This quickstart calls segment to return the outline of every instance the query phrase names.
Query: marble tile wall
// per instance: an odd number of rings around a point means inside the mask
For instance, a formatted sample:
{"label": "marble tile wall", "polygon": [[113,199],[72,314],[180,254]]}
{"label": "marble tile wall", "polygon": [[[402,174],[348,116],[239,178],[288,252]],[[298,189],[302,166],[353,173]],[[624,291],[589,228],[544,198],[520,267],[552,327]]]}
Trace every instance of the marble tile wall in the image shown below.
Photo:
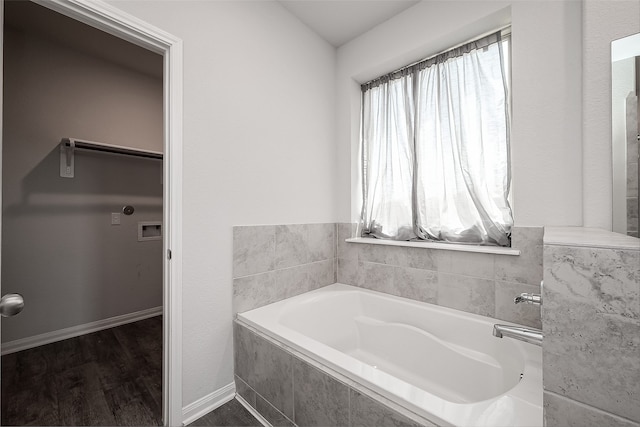
{"label": "marble tile wall", "polygon": [[400,413],[366,395],[360,390],[319,369],[291,352],[236,321],[234,326],[236,390],[239,395],[274,426],[308,426],[397,427],[432,426],[425,420],[419,422]]}
{"label": "marble tile wall", "polygon": [[516,256],[352,243],[344,242],[355,233],[354,224],[319,224],[240,226],[233,228],[233,299],[234,313],[248,310],[337,282],[353,285],[535,327],[541,327],[540,310],[537,306],[513,303],[513,298],[523,292],[539,293],[542,276],[542,227],[515,227],[512,235],[513,247],[521,250],[521,256]]}
{"label": "marble tile wall", "polygon": [[534,327],[541,328],[540,307],[526,304],[515,305],[512,300],[522,292],[539,293],[542,276],[542,227],[515,227],[512,234],[512,246],[522,251],[519,256],[502,255],[356,243],[348,243],[344,240],[355,235],[355,224],[340,223],[337,227],[337,282],[358,286],[399,296],[436,304]]}
{"label": "marble tile wall", "polygon": [[260,226],[233,226],[233,307],[234,313],[246,311],[336,282],[336,225],[332,223],[322,224],[270,225]]}
{"label": "marble tile wall", "polygon": [[[640,245],[630,238],[628,246],[606,247],[606,236],[599,236],[601,243],[587,244],[582,236],[579,244],[572,244],[569,237],[562,242],[544,243],[544,280],[542,320],[545,337],[543,342],[544,400],[546,423],[547,427],[566,426],[640,426]],[[552,235],[554,230],[547,230],[547,234]]]}

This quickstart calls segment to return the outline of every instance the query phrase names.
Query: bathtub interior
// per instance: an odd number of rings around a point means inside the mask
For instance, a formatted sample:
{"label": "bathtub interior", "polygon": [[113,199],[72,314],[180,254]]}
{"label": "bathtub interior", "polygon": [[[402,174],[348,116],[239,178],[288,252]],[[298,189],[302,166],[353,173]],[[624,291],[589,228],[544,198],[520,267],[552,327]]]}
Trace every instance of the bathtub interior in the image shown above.
{"label": "bathtub interior", "polygon": [[525,367],[525,358],[513,341],[492,337],[493,322],[484,317],[462,314],[450,309],[396,298],[390,307],[388,298],[371,291],[366,292],[349,290],[348,287],[332,285],[334,292],[322,292],[283,306],[278,321],[281,325],[356,359],[365,364],[453,403],[470,403],[483,401],[504,394],[518,384]]}

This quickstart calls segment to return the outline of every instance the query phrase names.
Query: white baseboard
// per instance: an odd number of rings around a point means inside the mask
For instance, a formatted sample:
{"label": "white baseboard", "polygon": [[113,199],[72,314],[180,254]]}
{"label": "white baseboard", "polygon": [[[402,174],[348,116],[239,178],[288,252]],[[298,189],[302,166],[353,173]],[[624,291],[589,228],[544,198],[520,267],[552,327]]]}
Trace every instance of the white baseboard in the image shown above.
{"label": "white baseboard", "polygon": [[8,342],[2,343],[0,355],[4,355],[67,339],[102,330],[145,319],[159,315],[163,313],[163,306],[152,308],[109,318],[76,326],[71,327]]}
{"label": "white baseboard", "polygon": [[235,397],[235,383],[232,382],[227,385],[207,395],[188,405],[183,408],[183,425],[187,425],[231,400]]}
{"label": "white baseboard", "polygon": [[271,423],[267,420],[241,396],[237,393],[236,398],[251,414],[252,415],[265,427],[272,427]]}

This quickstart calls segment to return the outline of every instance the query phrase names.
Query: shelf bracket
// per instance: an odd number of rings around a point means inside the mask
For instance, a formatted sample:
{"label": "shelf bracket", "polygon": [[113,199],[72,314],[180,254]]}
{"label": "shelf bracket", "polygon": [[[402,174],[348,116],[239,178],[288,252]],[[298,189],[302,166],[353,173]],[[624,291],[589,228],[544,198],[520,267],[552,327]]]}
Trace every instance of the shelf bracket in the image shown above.
{"label": "shelf bracket", "polygon": [[74,178],[74,163],[75,141],[70,139],[62,139],[60,146],[60,176],[64,178]]}

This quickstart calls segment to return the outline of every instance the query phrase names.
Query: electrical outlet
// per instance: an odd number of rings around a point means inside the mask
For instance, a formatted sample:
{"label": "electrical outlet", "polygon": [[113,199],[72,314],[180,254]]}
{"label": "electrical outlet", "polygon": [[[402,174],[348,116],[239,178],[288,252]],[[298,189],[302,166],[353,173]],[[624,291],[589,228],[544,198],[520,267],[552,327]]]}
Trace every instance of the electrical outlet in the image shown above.
{"label": "electrical outlet", "polygon": [[120,220],[121,218],[121,214],[119,213],[111,213],[111,225],[119,225],[121,224]]}

